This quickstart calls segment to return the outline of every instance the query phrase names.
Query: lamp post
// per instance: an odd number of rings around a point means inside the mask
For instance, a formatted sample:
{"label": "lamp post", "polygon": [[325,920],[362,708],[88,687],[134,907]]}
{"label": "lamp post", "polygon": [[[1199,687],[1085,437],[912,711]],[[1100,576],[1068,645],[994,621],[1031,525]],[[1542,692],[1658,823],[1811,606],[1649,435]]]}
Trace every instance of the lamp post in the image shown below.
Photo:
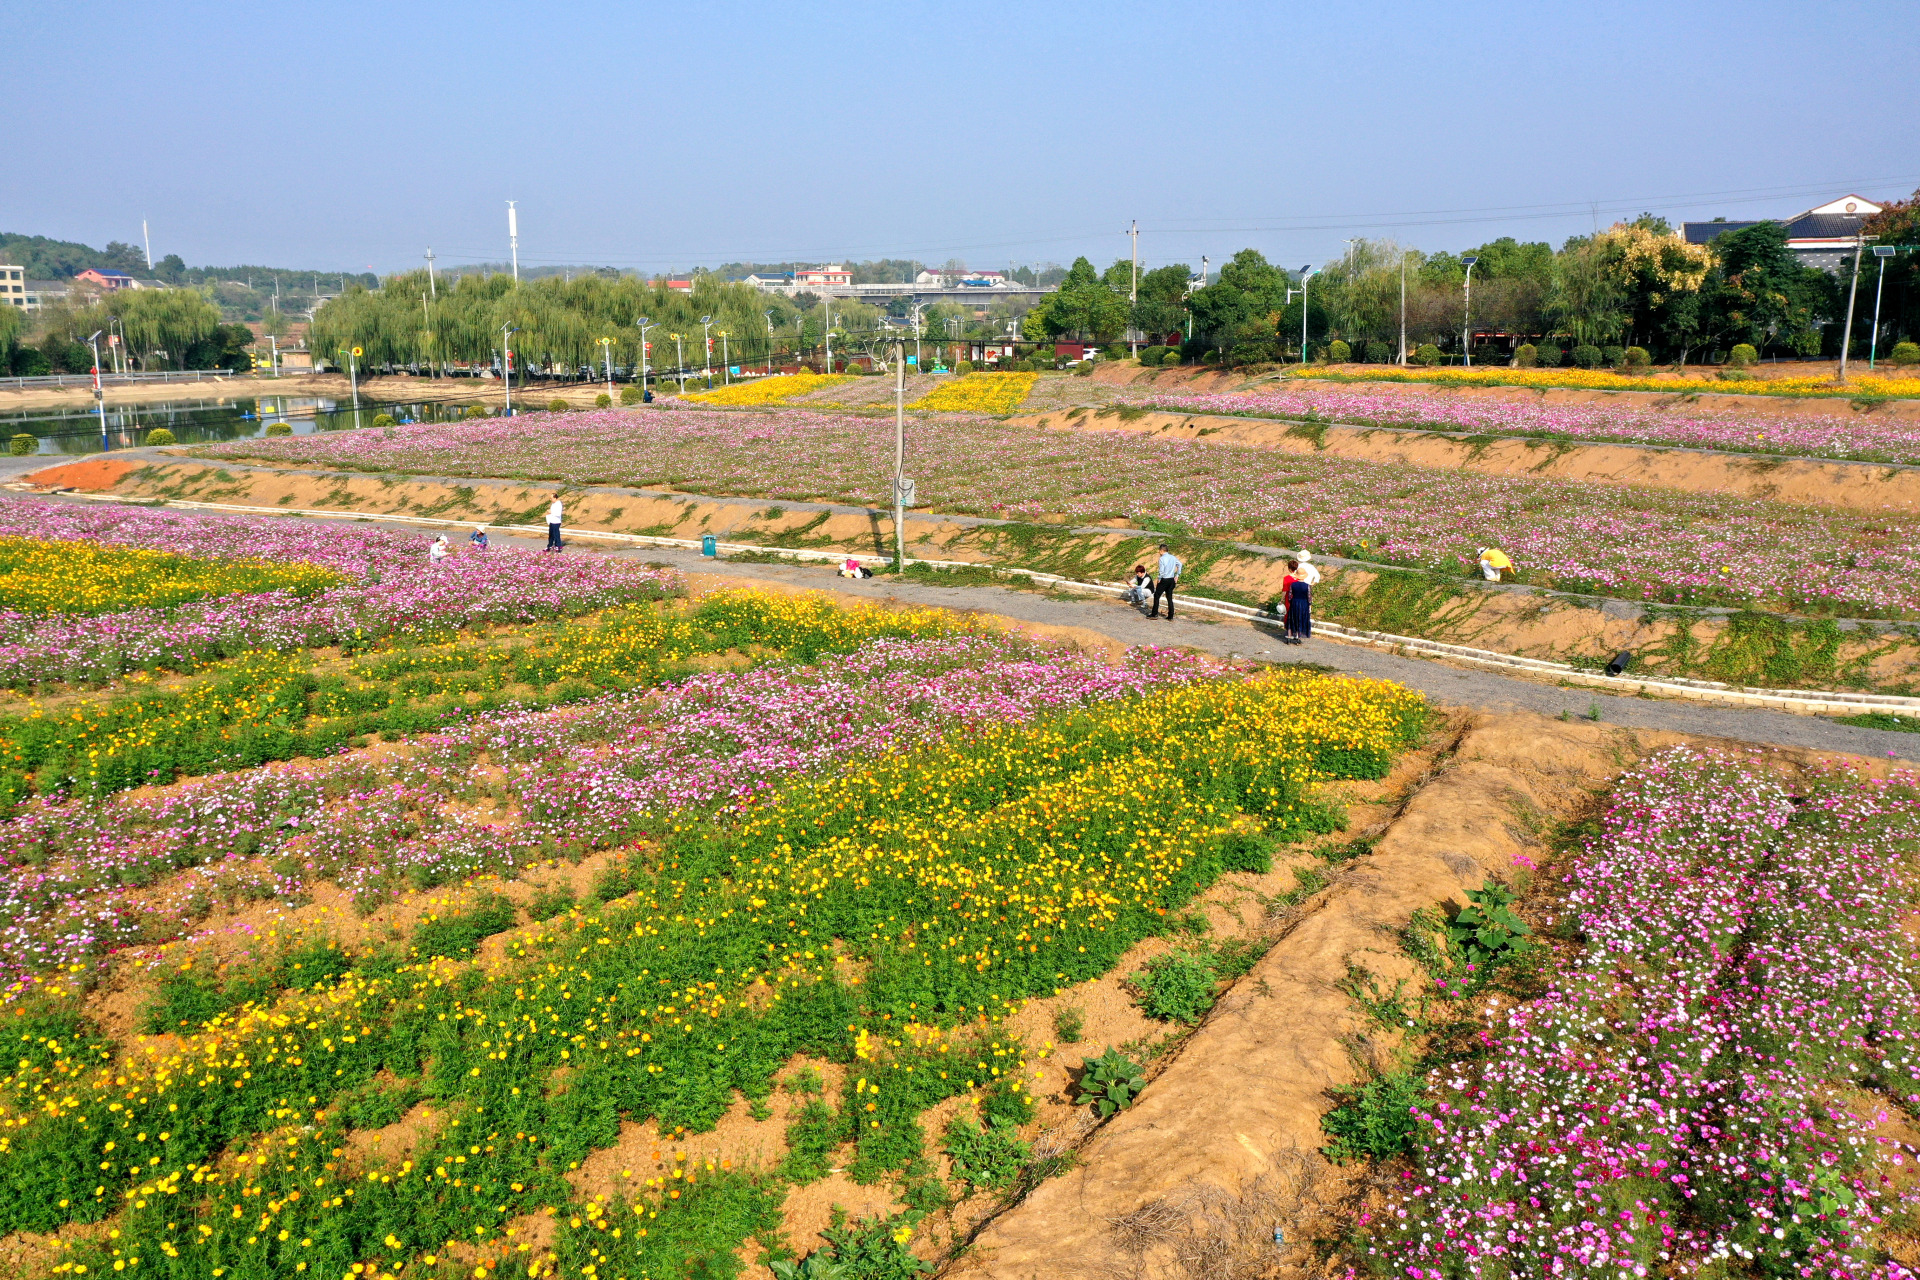
{"label": "lamp post", "polygon": [[905,370],[903,344],[896,342],[893,347],[896,381],[896,449],[894,485],[894,518],[895,546],[894,569],[898,573],[904,569],[904,513],[906,490],[904,475],[904,402]]}
{"label": "lamp post", "polygon": [[832,374],[830,301],[830,297],[822,296],[823,320],[823,336],[825,359],[824,373]]}
{"label": "lamp post", "polygon": [[1838,382],[1845,384],[1847,377],[1848,359],[1850,349],[1861,254],[1865,237],[1857,232],[1853,267],[1845,325],[1842,336],[1842,346],[1838,374]]}
{"label": "lamp post", "polygon": [[98,340],[102,331],[95,331],[88,340],[93,354],[92,374],[93,378],[93,390],[101,431],[101,446],[103,453],[110,448],[104,411],[103,390],[101,380]]}
{"label": "lamp post", "polygon": [[723,346],[723,358],[722,362],[723,374],[723,385],[730,385],[730,349],[728,341],[729,335],[727,331],[721,329],[718,333],[722,340]]}
{"label": "lamp post", "polygon": [[355,418],[356,430],[360,425],[360,409],[357,396],[357,359],[362,353],[362,349],[357,346],[350,349],[342,348],[340,352],[349,355],[350,381]]}
{"label": "lamp post", "polygon": [[641,341],[641,381],[642,399],[644,403],[648,387],[648,358],[649,344],[646,338],[646,332],[651,327],[655,327],[647,316],[641,316],[636,319],[636,326],[640,329]]}
{"label": "lamp post", "polygon": [[768,375],[772,374],[772,359],[775,344],[774,313],[774,309],[766,309],[763,314],[766,320],[769,345],[766,369]]}
{"label": "lamp post", "polygon": [[676,342],[676,361],[678,366],[677,373],[680,393],[684,396],[685,384],[685,373],[684,352],[681,333],[675,332],[668,335]]}
{"label": "lamp post", "polygon": [[702,316],[704,351],[704,370],[706,379],[707,389],[711,390],[711,332],[712,316]]}
{"label": "lamp post", "polygon": [[1302,346],[1300,362],[1303,366],[1306,362],[1308,355],[1308,330],[1309,302],[1308,285],[1311,278],[1320,273],[1303,264],[1300,290],[1302,298]]}
{"label": "lamp post", "polygon": [[1403,249],[1400,256],[1400,319],[1398,364],[1404,367],[1407,362],[1406,331],[1406,255]]}
{"label": "lamp post", "polygon": [[916,301],[912,308],[912,316],[915,340],[915,367],[917,372],[922,366],[922,355],[921,340],[922,324],[921,313],[924,306],[923,302]]}
{"label": "lamp post", "polygon": [[1896,251],[1893,246],[1875,245],[1873,253],[1879,259],[1875,293],[1874,323],[1870,344],[1869,370],[1873,371],[1877,354],[1877,336],[1880,323],[1881,301],[1886,260],[1894,256]]}
{"label": "lamp post", "polygon": [[1461,259],[1466,266],[1463,317],[1463,355],[1464,367],[1471,367],[1470,322],[1471,272],[1478,259],[1477,256],[1470,255]]}
{"label": "lamp post", "polygon": [[520,331],[514,327],[503,325],[502,357],[503,367],[503,380],[505,392],[505,416],[512,417],[511,393],[513,370],[512,352],[509,343],[510,334]]}
{"label": "lamp post", "polygon": [[612,338],[603,336],[599,341],[603,348],[603,368],[608,397],[612,399],[613,389],[610,354]]}

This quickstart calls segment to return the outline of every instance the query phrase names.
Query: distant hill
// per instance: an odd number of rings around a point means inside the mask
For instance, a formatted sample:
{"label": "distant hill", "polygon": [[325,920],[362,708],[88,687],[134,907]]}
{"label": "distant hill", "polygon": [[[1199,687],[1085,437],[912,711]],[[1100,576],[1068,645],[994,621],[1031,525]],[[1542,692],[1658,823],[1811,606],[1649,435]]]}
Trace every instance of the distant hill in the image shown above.
{"label": "distant hill", "polygon": [[0,232],[0,260],[24,267],[27,277],[35,279],[67,279],[88,268],[112,269],[143,275],[148,275],[144,254],[139,247],[115,241],[102,251],[80,243],[57,240],[42,236]]}

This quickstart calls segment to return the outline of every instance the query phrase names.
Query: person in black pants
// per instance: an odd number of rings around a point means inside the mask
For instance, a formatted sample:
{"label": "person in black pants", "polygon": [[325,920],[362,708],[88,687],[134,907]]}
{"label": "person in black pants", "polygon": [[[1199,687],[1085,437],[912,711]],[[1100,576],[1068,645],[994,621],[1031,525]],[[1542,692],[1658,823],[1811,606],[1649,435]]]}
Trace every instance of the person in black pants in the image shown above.
{"label": "person in black pants", "polygon": [[1153,592],[1152,610],[1148,616],[1156,619],[1159,615],[1160,598],[1164,595],[1167,603],[1167,620],[1172,621],[1174,614],[1174,592],[1178,576],[1183,568],[1183,563],[1171,553],[1167,545],[1163,542],[1159,547],[1157,576]]}

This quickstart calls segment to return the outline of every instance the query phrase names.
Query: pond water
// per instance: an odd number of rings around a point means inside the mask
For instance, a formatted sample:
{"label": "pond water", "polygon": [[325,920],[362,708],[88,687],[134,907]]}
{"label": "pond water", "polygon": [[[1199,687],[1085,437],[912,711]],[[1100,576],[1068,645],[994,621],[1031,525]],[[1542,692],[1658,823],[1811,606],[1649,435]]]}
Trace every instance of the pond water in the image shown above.
{"label": "pond water", "polygon": [[[370,426],[375,415],[384,412],[401,422],[445,420],[460,416],[467,405],[480,402],[478,395],[448,401],[376,402],[363,397],[357,410],[345,399],[287,396],[266,396],[228,400],[180,401],[110,406],[105,409],[106,448],[113,450],[143,445],[148,431],[163,427],[171,431],[179,444],[214,443],[266,435],[269,424],[285,422],[296,435]],[[38,437],[37,454],[47,456],[85,455],[103,451],[100,415],[91,409],[61,407],[17,410],[0,413],[0,439],[9,440],[22,433]]]}

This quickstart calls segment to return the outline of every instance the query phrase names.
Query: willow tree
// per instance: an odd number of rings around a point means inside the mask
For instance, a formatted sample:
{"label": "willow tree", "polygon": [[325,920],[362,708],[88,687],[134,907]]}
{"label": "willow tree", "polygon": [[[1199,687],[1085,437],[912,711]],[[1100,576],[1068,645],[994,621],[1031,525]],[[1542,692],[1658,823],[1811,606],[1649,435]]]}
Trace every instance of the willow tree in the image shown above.
{"label": "willow tree", "polygon": [[197,288],[154,290],[124,290],[109,296],[105,309],[121,321],[131,354],[145,365],[157,356],[165,363],[179,367],[190,347],[213,338],[221,322],[219,309]]}

